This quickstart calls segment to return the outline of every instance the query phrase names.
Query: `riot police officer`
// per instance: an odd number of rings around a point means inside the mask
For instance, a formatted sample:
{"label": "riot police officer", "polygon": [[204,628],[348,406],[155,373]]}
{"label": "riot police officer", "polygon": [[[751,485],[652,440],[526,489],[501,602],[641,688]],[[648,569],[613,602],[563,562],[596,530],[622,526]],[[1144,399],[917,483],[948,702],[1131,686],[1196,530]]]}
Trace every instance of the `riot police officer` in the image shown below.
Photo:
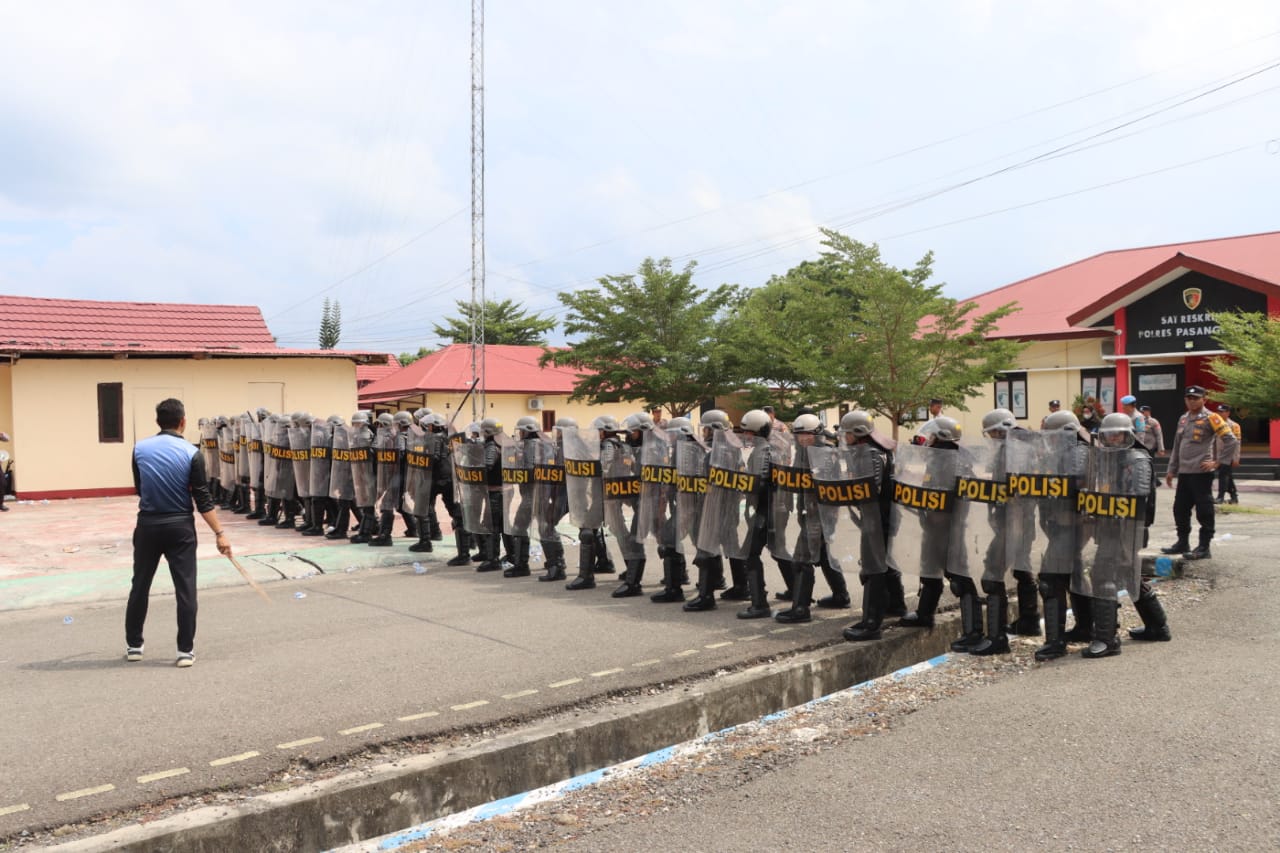
{"label": "riot police officer", "polygon": [[[1179,419],[1174,437],[1165,479],[1167,485],[1172,486],[1175,475],[1178,479],[1173,508],[1177,539],[1174,545],[1161,549],[1164,554],[1183,554],[1186,559],[1197,560],[1211,557],[1210,545],[1215,531],[1215,513],[1212,491],[1216,468],[1230,464],[1239,445],[1229,425],[1221,416],[1205,409],[1205,388],[1193,385],[1186,388],[1184,398],[1187,410]],[[1192,551],[1189,542],[1193,506],[1199,527],[1199,540],[1196,548]]]}
{"label": "riot police officer", "polygon": [[626,417],[617,433],[607,436],[601,448],[602,473],[604,478],[606,519],[616,538],[624,560],[625,570],[621,583],[612,593],[612,597],[619,598],[637,596],[642,593],[641,583],[646,562],[643,542],[638,533],[638,522],[641,482],[639,456],[645,431],[653,429],[653,419],[647,413],[641,412]]}
{"label": "riot police officer", "polygon": [[[899,620],[900,626],[932,628],[937,607],[940,601],[947,569],[953,518],[943,499],[944,506],[920,512],[920,518],[915,530],[919,535],[920,587],[917,608]],[[951,417],[941,415],[926,423],[924,451],[926,455],[924,476],[925,484],[940,490],[953,498],[961,433],[960,425]],[[967,584],[952,581],[952,592],[961,597],[962,621],[973,631],[981,622],[980,604],[972,580],[966,578]],[[898,501],[895,488],[893,553],[897,553],[900,538],[911,528],[905,523],[904,505]],[[895,483],[902,481],[901,457],[909,450],[899,448],[899,459],[895,460]]]}
{"label": "riot police officer", "polygon": [[758,478],[754,493],[749,496],[745,509],[750,532],[745,560],[745,570],[751,605],[737,614],[740,619],[768,618],[772,615],[764,575],[763,563],[761,557],[767,542],[772,492],[768,485],[771,475],[771,459],[768,439],[772,425],[772,417],[762,410],[751,410],[742,416],[740,427],[746,438],[750,439],[752,446],[747,462],[747,473]]}
{"label": "riot police officer", "polygon": [[534,523],[534,513],[537,506],[537,485],[532,473],[533,464],[539,453],[539,422],[531,416],[524,416],[517,420],[515,429],[516,441],[514,445],[505,449],[502,469],[504,490],[504,523],[513,542],[513,565],[504,571],[504,577],[530,577],[531,528]]}
{"label": "riot police officer", "polygon": [[563,415],[554,424],[555,442],[540,441],[541,455],[535,467],[535,478],[538,484],[537,490],[539,537],[545,558],[545,573],[537,578],[541,582],[565,580],[567,568],[563,543],[557,528],[559,523],[569,511],[565,486],[565,475],[563,445],[563,429],[577,429],[577,422],[572,418]]}
{"label": "riot police officer", "polygon": [[501,570],[500,550],[506,541],[506,552],[510,554],[513,548],[503,530],[502,495],[502,447],[499,440],[503,435],[503,426],[497,418],[487,417],[480,422],[480,431],[484,448],[485,490],[487,494],[487,510],[491,533],[481,536],[481,548],[484,559],[477,568],[478,573]]}
{"label": "riot police officer", "polygon": [[464,526],[462,511],[456,499],[456,488],[452,450],[454,445],[463,441],[464,437],[461,433],[448,434],[449,423],[440,413],[432,413],[429,428],[436,439],[432,471],[431,514],[434,515],[435,498],[439,496],[450,518],[457,551],[455,556],[446,561],[446,565],[454,567],[469,565],[471,561],[470,549],[471,539]]}

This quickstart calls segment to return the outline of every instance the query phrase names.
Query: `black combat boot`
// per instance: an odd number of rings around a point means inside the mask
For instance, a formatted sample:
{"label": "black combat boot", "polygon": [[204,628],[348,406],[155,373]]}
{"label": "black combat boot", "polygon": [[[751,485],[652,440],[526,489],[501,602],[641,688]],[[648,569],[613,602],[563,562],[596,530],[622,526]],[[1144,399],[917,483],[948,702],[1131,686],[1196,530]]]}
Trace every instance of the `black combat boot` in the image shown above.
{"label": "black combat boot", "polygon": [[723,576],[723,564],[720,555],[710,555],[700,551],[693,561],[698,570],[697,594],[694,599],[684,604],[682,609],[688,612],[698,612],[716,609],[715,586],[716,579]]}
{"label": "black combat boot", "polygon": [[418,521],[418,541],[414,544],[409,546],[408,550],[417,553],[428,553],[433,551],[433,547],[429,532],[429,527],[424,519],[420,518]]}
{"label": "black combat boot", "polygon": [[748,619],[767,618],[772,615],[763,574],[763,566],[759,557],[753,557],[746,562],[746,575],[748,588],[750,596],[750,605],[736,615],[741,619]]}
{"label": "black combat boot", "polygon": [[941,578],[922,578],[918,598],[917,610],[907,614],[899,620],[899,626],[932,628],[934,624],[934,616],[942,594],[943,583]]}
{"label": "black combat boot", "polygon": [[682,578],[686,576],[685,557],[678,549],[662,549],[663,569],[663,589],[650,596],[651,601],[658,603],[669,603],[682,602],[686,599],[682,586]]}
{"label": "black combat boot", "polygon": [[308,502],[311,508],[310,519],[310,525],[301,531],[302,535],[307,536],[321,536],[325,535],[324,524],[324,499],[320,498],[309,498]]}
{"label": "black combat boot", "polygon": [[392,537],[395,513],[390,510],[384,510],[379,514],[377,534],[368,540],[367,545],[377,547],[384,547],[393,545]]}
{"label": "black combat boot", "polygon": [[1187,531],[1178,531],[1178,537],[1173,545],[1160,549],[1162,554],[1173,555],[1180,555],[1184,554],[1190,550],[1189,539],[1189,530]]}
{"label": "black combat boot", "polygon": [[861,617],[858,622],[844,629],[842,633],[845,639],[852,642],[867,641],[880,639],[882,635],[882,625],[885,614],[885,605],[888,599],[887,580],[887,573],[878,573],[861,578],[863,588]]}
{"label": "black combat boot", "polygon": [[348,534],[351,511],[351,502],[344,500],[338,501],[332,530],[325,534],[326,539],[334,540],[345,539]]}
{"label": "black combat boot", "polygon": [[406,526],[403,536],[413,538],[418,538],[418,526],[416,517],[401,510],[400,514]]}
{"label": "black combat boot", "polygon": [[1072,628],[1064,634],[1065,641],[1069,643],[1090,642],[1093,636],[1093,599],[1087,596],[1071,592],[1070,595],[1071,609],[1076,621]]}
{"label": "black combat boot", "polygon": [[429,530],[429,539],[432,541],[443,541],[442,530],[437,517],[434,502],[429,509],[427,517],[426,516]]}
{"label": "black combat boot", "polygon": [[500,534],[480,534],[477,538],[482,558],[475,571],[483,573],[503,570],[499,557],[500,541]]}
{"label": "black combat boot", "polygon": [[784,582],[784,590],[775,593],[775,599],[782,601],[792,601],[795,587],[795,578],[798,566],[792,561],[788,560],[776,560],[777,565]]}
{"label": "black combat boot", "polygon": [[470,548],[471,544],[469,535],[462,526],[460,520],[455,520],[455,525],[453,531],[457,552],[454,557],[446,561],[446,565],[454,567],[469,565],[471,561]]}
{"label": "black combat boot", "polygon": [[720,600],[727,601],[744,601],[750,599],[750,591],[748,587],[747,574],[744,560],[734,558],[730,558],[729,561],[732,585],[720,595]]}
{"label": "black combat boot", "polygon": [[905,601],[905,592],[900,571],[891,567],[885,572],[887,593],[887,600],[885,611],[885,617],[904,617],[907,613]]}
{"label": "black combat boot", "polygon": [[356,512],[356,532],[348,540],[353,544],[366,544],[376,532],[376,517],[372,507],[357,507]]}
{"label": "black combat boot", "polygon": [[595,540],[594,551],[596,563],[593,569],[593,574],[615,574],[615,568],[607,547],[607,541],[603,529],[594,530]]}
{"label": "black combat boot", "polygon": [[594,572],[597,561],[596,551],[598,539],[596,535],[598,531],[585,530],[580,536],[579,547],[579,565],[578,574],[575,579],[566,585],[567,590],[578,590],[591,589],[595,587]]}
{"label": "black combat boot", "polygon": [[566,567],[563,544],[558,540],[541,540],[545,559],[545,573],[539,576],[538,580],[546,582],[564,580],[566,576]]}
{"label": "black combat boot", "polygon": [[1017,584],[1017,616],[1007,628],[1007,633],[1019,636],[1041,636],[1040,617],[1038,607],[1038,588],[1034,578],[1030,573],[1018,571],[1014,573]]}
{"label": "black combat boot", "polygon": [[794,563],[795,571],[792,581],[793,585],[792,607],[776,614],[775,620],[780,623],[790,624],[795,623],[806,623],[812,620],[810,608],[812,601],[811,597],[815,581],[815,572],[813,564],[799,563]]}
{"label": "black combat boot", "polygon": [[1139,641],[1171,641],[1171,633],[1168,626],[1165,612],[1159,599],[1149,583],[1144,581],[1141,585],[1139,597],[1134,601],[1134,605],[1145,627],[1129,629],[1129,638]]}
{"label": "black combat boot", "polygon": [[296,501],[292,500],[282,500],[281,520],[275,524],[276,529],[296,530],[296,524],[297,508]]}
{"label": "black combat boot", "polygon": [[1081,651],[1082,657],[1092,659],[1121,654],[1120,640],[1117,634],[1118,602],[1098,599],[1094,602],[1093,617],[1093,636],[1089,646]]}
{"label": "black combat boot", "polygon": [[254,488],[252,492],[254,500],[254,509],[246,518],[249,520],[258,520],[265,517],[266,501],[265,490],[261,488]]}
{"label": "black combat boot", "polygon": [[989,591],[987,598],[987,634],[969,648],[970,655],[985,656],[1009,653],[1010,647],[1006,627],[1006,621],[1008,617],[1008,595],[1002,591]]}
{"label": "black combat boot", "polygon": [[[513,537],[514,553],[515,558],[512,566],[503,572],[504,577],[510,578],[529,577],[531,573],[529,562],[530,547],[531,541],[529,537],[523,536],[519,537]],[[426,526],[421,525],[420,530]]]}
{"label": "black combat boot", "polygon": [[1035,661],[1046,661],[1064,657],[1067,652],[1067,644],[1065,638],[1066,612],[1066,604],[1065,597],[1051,596],[1044,599],[1045,644],[1035,651],[1034,656]]}
{"label": "black combat boot", "polygon": [[625,569],[621,584],[613,592],[610,597],[617,598],[633,597],[642,595],[641,581],[645,565],[645,557],[631,559],[624,559]]}
{"label": "black combat boot", "polygon": [[824,609],[843,609],[851,607],[851,599],[846,580],[842,571],[835,570],[830,564],[824,553],[824,558],[819,564],[824,578],[831,590],[831,594],[821,598],[816,602],[816,607]]}
{"label": "black combat boot", "polygon": [[1213,536],[1213,531],[1206,531],[1201,527],[1198,544],[1194,550],[1190,550],[1182,556],[1187,560],[1202,560],[1211,558],[1210,542]]}
{"label": "black combat boot", "polygon": [[971,581],[969,586],[958,594],[961,614],[961,636],[951,643],[950,650],[958,652],[969,652],[983,640],[983,632],[982,605],[975,588],[971,587]]}
{"label": "black combat boot", "polygon": [[264,516],[257,521],[260,526],[273,526],[278,522],[280,510],[280,500],[275,498],[269,498]]}

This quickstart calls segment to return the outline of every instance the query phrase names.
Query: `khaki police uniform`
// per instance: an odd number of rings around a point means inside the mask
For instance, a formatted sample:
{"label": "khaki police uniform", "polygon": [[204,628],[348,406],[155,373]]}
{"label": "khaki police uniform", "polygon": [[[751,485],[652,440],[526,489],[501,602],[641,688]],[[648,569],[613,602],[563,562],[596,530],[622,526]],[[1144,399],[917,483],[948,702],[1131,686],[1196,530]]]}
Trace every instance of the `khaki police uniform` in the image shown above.
{"label": "khaki police uniform", "polygon": [[1173,440],[1168,471],[1178,477],[1173,510],[1174,518],[1179,542],[1187,542],[1191,528],[1191,513],[1194,506],[1199,529],[1199,548],[1207,550],[1215,532],[1215,521],[1212,489],[1215,472],[1202,470],[1201,465],[1205,460],[1229,465],[1238,443],[1225,419],[1218,414],[1202,409],[1197,413],[1186,412],[1180,417]]}

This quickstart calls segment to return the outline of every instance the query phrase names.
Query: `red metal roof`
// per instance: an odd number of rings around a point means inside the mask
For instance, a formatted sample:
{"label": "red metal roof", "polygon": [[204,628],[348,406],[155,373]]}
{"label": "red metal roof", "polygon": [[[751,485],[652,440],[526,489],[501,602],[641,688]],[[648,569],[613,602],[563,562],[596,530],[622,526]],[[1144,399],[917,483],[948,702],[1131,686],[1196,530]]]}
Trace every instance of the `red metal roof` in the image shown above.
{"label": "red metal roof", "polygon": [[1073,326],[1070,318],[1084,319],[1106,309],[1107,304],[1122,305],[1137,297],[1143,287],[1165,272],[1183,265],[1189,269],[1215,267],[1225,272],[1239,274],[1228,277],[1247,287],[1249,282],[1280,286],[1280,231],[1243,236],[1105,252],[964,300],[978,303],[977,313],[983,313],[1009,302],[1018,302],[1019,310],[999,323],[999,336],[1031,339],[1099,336],[1107,332]]}
{"label": "red metal roof", "polygon": [[356,371],[357,388],[362,388],[391,374],[402,368],[397,356],[387,353],[383,361],[357,366]]}
{"label": "red metal roof", "polygon": [[0,295],[0,352],[24,354],[92,354],[207,355],[271,357],[334,356],[363,361],[383,355],[353,351],[288,349],[278,348],[257,306],[180,304],[60,299]]}
{"label": "red metal roof", "polygon": [[[362,403],[388,401],[433,392],[459,393],[468,390],[472,382],[471,346],[466,344],[452,344],[404,367],[388,376],[360,389],[359,396]],[[544,350],[539,346],[485,345],[486,393],[571,394],[579,375],[576,371],[551,365],[542,368],[537,362]]]}

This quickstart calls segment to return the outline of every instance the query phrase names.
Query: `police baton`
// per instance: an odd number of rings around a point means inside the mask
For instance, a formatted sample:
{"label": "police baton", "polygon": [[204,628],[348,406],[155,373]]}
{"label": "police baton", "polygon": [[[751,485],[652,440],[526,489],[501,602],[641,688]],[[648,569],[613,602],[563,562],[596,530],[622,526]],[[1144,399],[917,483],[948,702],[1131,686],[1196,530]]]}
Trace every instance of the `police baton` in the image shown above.
{"label": "police baton", "polygon": [[271,604],[271,600],[265,591],[248,573],[238,560],[232,554],[226,554],[227,558],[256,592],[267,602]]}

